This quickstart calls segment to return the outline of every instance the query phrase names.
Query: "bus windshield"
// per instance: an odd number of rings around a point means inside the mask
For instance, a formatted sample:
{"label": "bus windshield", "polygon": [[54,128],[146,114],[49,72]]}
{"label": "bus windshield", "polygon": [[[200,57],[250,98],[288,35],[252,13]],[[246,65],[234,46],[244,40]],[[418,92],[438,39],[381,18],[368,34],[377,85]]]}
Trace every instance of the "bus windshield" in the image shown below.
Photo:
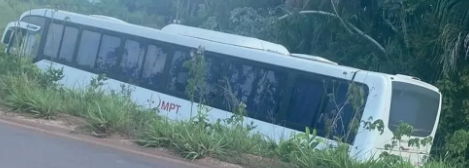
{"label": "bus windshield", "polygon": [[411,84],[407,83],[394,81],[392,84],[392,95],[390,112],[389,127],[391,131],[395,132],[397,129],[400,122],[411,125],[413,128],[412,136],[423,137],[429,136],[434,128],[436,119],[439,112],[440,100],[440,95],[439,93],[426,88]]}
{"label": "bus windshield", "polygon": [[12,39],[14,43],[13,44],[10,48],[9,52],[17,54],[23,56],[33,56],[36,54],[33,52],[37,51],[39,43],[39,32],[35,31],[30,31],[23,29],[19,29],[22,30],[17,32],[18,36]]}

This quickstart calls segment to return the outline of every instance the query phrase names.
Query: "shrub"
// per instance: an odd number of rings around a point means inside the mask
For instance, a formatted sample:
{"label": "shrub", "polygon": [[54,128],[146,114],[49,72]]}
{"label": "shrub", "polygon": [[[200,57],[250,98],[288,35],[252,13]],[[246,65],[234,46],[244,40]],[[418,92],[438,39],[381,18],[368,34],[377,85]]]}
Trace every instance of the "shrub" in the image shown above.
{"label": "shrub", "polygon": [[[322,141],[315,137],[315,131],[307,129],[305,133],[294,135],[289,139],[282,141],[278,144],[257,133],[252,132],[253,125],[245,125],[243,117],[245,110],[243,104],[237,104],[234,109],[232,117],[214,122],[207,122],[207,108],[202,105],[197,107],[197,114],[188,121],[173,121],[157,115],[157,111],[138,106],[131,101],[130,96],[132,89],[124,85],[120,91],[105,92],[101,87],[106,79],[102,74],[91,80],[89,86],[82,90],[76,90],[62,87],[58,82],[63,76],[62,70],[51,69],[41,72],[28,59],[0,54],[0,91],[3,103],[16,111],[27,112],[52,120],[57,114],[64,113],[86,118],[89,130],[100,137],[115,134],[119,134],[138,139],[136,142],[141,145],[149,147],[161,147],[170,148],[178,152],[186,158],[193,159],[203,158],[208,156],[243,164],[252,163],[257,163],[256,167],[295,167],[302,168],[317,167],[348,168],[397,167],[408,168],[412,167],[409,163],[387,157],[360,162],[350,157],[348,153],[348,146],[340,144],[336,147],[320,150],[315,147]],[[200,94],[204,81],[192,79],[190,83],[193,88],[188,90],[188,94],[192,94],[192,100],[204,101],[204,97]],[[190,70],[203,71],[203,66],[196,63],[203,63],[203,52],[196,52],[199,54],[191,60],[193,64],[189,63],[185,64]],[[435,168],[444,168],[451,166],[443,162],[430,162],[424,167]],[[380,129],[379,122],[369,122],[369,129]],[[190,72],[199,79],[204,79],[202,73]],[[263,159],[274,161],[274,166]]]}

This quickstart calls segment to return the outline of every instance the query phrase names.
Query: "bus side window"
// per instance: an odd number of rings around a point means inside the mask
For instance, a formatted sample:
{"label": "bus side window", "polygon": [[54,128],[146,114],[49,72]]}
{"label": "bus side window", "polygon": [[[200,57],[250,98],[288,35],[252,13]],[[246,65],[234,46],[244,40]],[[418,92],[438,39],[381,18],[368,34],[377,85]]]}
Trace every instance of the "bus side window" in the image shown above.
{"label": "bus side window", "polygon": [[76,60],[78,65],[87,67],[88,68],[94,68],[94,66],[97,54],[101,36],[101,34],[96,32],[85,30],[82,32],[82,36],[81,38]]}
{"label": "bus side window", "polygon": [[126,79],[128,78],[131,80],[128,82],[133,82],[138,79],[141,71],[144,58],[145,54],[145,49],[147,48],[139,43],[139,42],[131,40],[126,40],[124,46],[124,51],[120,67],[121,67],[121,72]]}
{"label": "bus side window", "polygon": [[247,108],[249,116],[263,121],[270,122],[276,122],[275,119],[277,118],[280,102],[284,93],[286,86],[287,74],[283,72],[259,67],[257,67],[255,73],[255,80],[253,84],[253,89],[248,101],[248,106]]}
{"label": "bus side window", "polygon": [[59,59],[62,59],[69,63],[72,62],[74,51],[75,53],[75,44],[76,46],[79,31],[77,28],[66,26],[59,54]]}
{"label": "bus side window", "polygon": [[249,110],[251,106],[248,103],[249,97],[252,95],[253,85],[255,78],[255,74],[254,70],[252,66],[242,64],[238,61],[234,60],[228,60],[227,70],[227,74],[222,77],[223,83],[222,87],[226,88],[223,95],[225,96],[224,101],[224,110],[228,111],[233,112],[240,103],[244,103]]}
{"label": "bus side window", "polygon": [[46,39],[45,45],[43,53],[46,57],[51,58],[57,58],[58,53],[60,44],[62,39],[62,35],[64,30],[64,26],[60,24],[55,23],[51,23],[49,26],[48,33]]}
{"label": "bus side window", "polygon": [[[305,127],[313,127],[315,124],[314,120],[320,111],[322,107],[323,102],[325,99],[326,93],[325,80],[322,78],[314,76],[298,76],[294,84],[286,117],[287,122],[291,124],[290,128],[300,131],[305,131]],[[320,131],[318,131],[318,136],[319,135]]]}
{"label": "bus side window", "polygon": [[116,66],[120,56],[119,49],[121,41],[122,40],[118,37],[107,35],[103,35],[102,38],[99,51],[96,68],[97,68],[99,73],[100,72],[108,73],[113,70],[111,68],[115,67]]}
{"label": "bus side window", "polygon": [[153,45],[148,45],[146,53],[145,60],[143,64],[143,70],[141,76],[141,81],[145,84],[143,85],[147,85],[153,89],[159,87],[164,86],[162,82],[162,77],[165,66],[165,64],[167,56],[167,52],[160,47]]}
{"label": "bus side window", "polygon": [[277,116],[281,99],[284,92],[287,77],[286,73],[266,68],[257,64],[252,64],[248,61],[236,60],[229,60],[229,65],[226,66],[228,69],[224,79],[224,85],[222,85],[225,89],[224,110],[229,111],[233,111],[241,102],[246,105],[247,115],[249,117],[263,121],[270,122],[275,122],[274,120]]}
{"label": "bus side window", "polygon": [[[351,103],[352,103],[347,94],[349,87],[349,81],[343,80],[330,80],[329,85],[330,91],[328,94],[328,100],[325,104],[325,107],[323,112],[320,116],[317,121],[316,128],[319,130],[323,130],[329,136],[331,137],[348,138],[344,141],[349,142],[353,141],[354,136],[356,132],[350,130],[352,129],[349,124],[352,124],[353,118],[357,121],[353,124],[359,124],[363,111],[363,107],[359,107],[359,111],[354,111]],[[364,97],[365,103],[368,92],[368,89],[364,89],[365,93]],[[360,84],[357,84],[358,87],[364,87]],[[347,137],[345,136],[350,135]]]}
{"label": "bus side window", "polygon": [[[222,99],[224,98],[222,94],[224,89],[220,85],[220,81],[222,78],[224,70],[224,62],[222,57],[214,55],[210,53],[205,53],[205,59],[206,63],[205,65],[206,69],[205,76],[205,80],[204,87],[202,91],[203,98],[204,103],[212,107],[217,108],[221,108],[223,107],[222,103]],[[195,97],[197,102],[200,102],[199,98]]]}
{"label": "bus side window", "polygon": [[190,59],[190,51],[188,50],[175,50],[174,53],[173,58],[171,62],[171,66],[169,74],[169,80],[168,87],[171,91],[175,91],[181,93],[185,93],[187,82],[190,77],[189,78],[188,70],[183,66],[186,61]]}
{"label": "bus side window", "polygon": [[[208,52],[204,53],[205,65],[205,79],[203,82],[203,87],[196,91],[193,98],[195,102],[199,102],[203,101],[204,104],[217,108],[221,108],[222,104],[221,99],[223,98],[222,93],[222,89],[219,84],[220,80],[223,70],[223,61],[224,59],[219,56],[218,56]],[[175,51],[171,66],[170,73],[170,79],[168,87],[170,90],[182,93],[186,96],[189,96],[185,91],[188,84],[188,79],[193,78],[189,75],[189,71],[186,66],[185,68],[183,64],[191,59],[190,52],[195,52],[195,50],[190,51]],[[188,97],[189,100],[192,97]]]}

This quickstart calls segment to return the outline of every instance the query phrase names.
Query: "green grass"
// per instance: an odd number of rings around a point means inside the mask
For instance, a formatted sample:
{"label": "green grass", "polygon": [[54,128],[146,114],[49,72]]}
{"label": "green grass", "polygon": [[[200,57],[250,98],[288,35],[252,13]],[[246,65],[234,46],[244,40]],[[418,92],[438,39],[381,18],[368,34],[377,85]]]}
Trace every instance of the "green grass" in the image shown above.
{"label": "green grass", "polygon": [[[116,134],[135,139],[137,144],[147,147],[161,147],[171,149],[185,158],[192,159],[198,159],[206,157],[213,157],[226,161],[258,168],[289,168],[293,167],[304,168],[318,167],[331,168],[409,168],[413,167],[406,162],[395,161],[389,158],[378,160],[371,159],[366,162],[359,162],[349,157],[344,146],[323,150],[314,149],[316,141],[301,134],[277,144],[258,134],[250,134],[249,129],[236,122],[226,125],[219,123],[205,123],[206,110],[199,110],[199,115],[188,121],[172,121],[157,115],[155,110],[146,109],[131,102],[127,94],[129,90],[125,88],[109,93],[104,92],[100,87],[105,78],[99,77],[93,80],[91,85],[82,90],[73,90],[62,87],[55,82],[62,77],[61,70],[51,70],[47,72],[41,72],[28,59],[6,55],[0,52],[0,101],[2,105],[20,113],[29,113],[45,119],[53,119],[59,114],[64,113],[84,118],[87,122],[87,133],[104,137]],[[19,13],[15,11],[4,1],[0,0],[0,24],[4,25],[18,17]],[[429,168],[447,168],[452,167],[446,162],[430,162],[424,167]],[[28,8],[25,4],[17,4],[16,9]],[[0,46],[0,51],[4,50]]]}
{"label": "green grass", "polygon": [[2,34],[5,26],[10,22],[18,19],[22,13],[32,8],[37,7],[39,7],[37,5],[33,5],[33,3],[26,3],[20,2],[16,0],[0,0],[0,30]]}
{"label": "green grass", "polygon": [[17,18],[18,16],[14,10],[8,5],[6,1],[0,0],[0,16],[3,16],[1,17],[0,18],[0,24],[3,25],[4,25],[13,20]]}
{"label": "green grass", "polygon": [[17,16],[14,11],[5,1],[1,0],[0,1],[0,23],[1,27],[0,29],[1,33],[3,33],[4,27],[11,21],[15,20]]}
{"label": "green grass", "polygon": [[[60,70],[52,70],[45,72],[40,72],[28,59],[6,55],[2,53],[0,57],[0,99],[3,105],[17,112],[34,114],[45,119],[54,119],[60,112],[85,118],[88,124],[86,129],[91,133],[99,135],[103,137],[115,134],[122,135],[136,140],[137,144],[147,147],[161,147],[171,149],[188,159],[197,159],[207,157],[212,157],[231,162],[252,167],[299,167],[303,168],[310,167],[355,168],[397,167],[408,168],[412,167],[406,162],[395,162],[388,160],[370,160],[366,162],[359,162],[349,157],[345,147],[325,150],[315,150],[313,140],[301,135],[277,144],[267,140],[263,136],[249,134],[249,129],[234,122],[228,125],[217,123],[212,124],[204,122],[205,110],[199,110],[199,115],[188,121],[172,121],[157,115],[154,110],[149,110],[138,106],[131,102],[127,94],[129,90],[125,89],[106,93],[100,88],[104,78],[98,78],[92,81],[90,86],[82,90],[70,90],[59,85],[54,81],[62,77]],[[446,168],[450,166],[442,162],[432,162],[424,167],[431,168]]]}

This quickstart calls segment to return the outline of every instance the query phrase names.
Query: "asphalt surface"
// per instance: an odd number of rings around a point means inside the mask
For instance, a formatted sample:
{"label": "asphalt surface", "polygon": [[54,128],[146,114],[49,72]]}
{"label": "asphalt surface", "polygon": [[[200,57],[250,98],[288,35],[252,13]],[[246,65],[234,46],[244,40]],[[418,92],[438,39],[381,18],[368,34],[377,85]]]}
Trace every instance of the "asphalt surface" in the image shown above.
{"label": "asphalt surface", "polygon": [[0,123],[0,168],[188,168],[169,161],[164,161],[148,158],[138,155],[102,146],[95,145],[88,143],[62,137],[60,137],[18,127],[7,125]]}

